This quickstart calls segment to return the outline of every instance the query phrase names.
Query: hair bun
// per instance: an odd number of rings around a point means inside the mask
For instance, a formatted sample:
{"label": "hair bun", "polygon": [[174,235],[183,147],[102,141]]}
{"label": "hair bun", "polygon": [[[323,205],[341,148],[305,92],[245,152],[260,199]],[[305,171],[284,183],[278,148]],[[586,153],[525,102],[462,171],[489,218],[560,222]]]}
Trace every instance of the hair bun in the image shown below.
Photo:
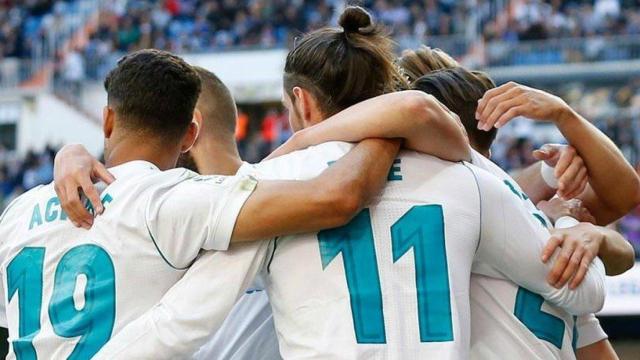
{"label": "hair bun", "polygon": [[341,26],[345,33],[356,33],[365,34],[371,32],[373,29],[373,23],[371,15],[363,8],[358,6],[348,6],[341,15],[338,21],[339,26]]}

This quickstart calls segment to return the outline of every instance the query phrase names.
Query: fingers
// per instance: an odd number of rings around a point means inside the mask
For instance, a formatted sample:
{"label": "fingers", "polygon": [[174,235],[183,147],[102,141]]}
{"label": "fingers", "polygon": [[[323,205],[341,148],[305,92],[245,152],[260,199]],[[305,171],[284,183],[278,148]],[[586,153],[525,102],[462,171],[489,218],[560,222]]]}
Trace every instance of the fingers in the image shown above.
{"label": "fingers", "polygon": [[78,188],[73,185],[66,185],[64,188],[64,196],[60,200],[62,209],[63,209],[73,224],[78,227],[89,229],[93,223],[93,217],[85,207],[80,198],[79,188]]}
{"label": "fingers", "polygon": [[558,191],[561,196],[566,199],[570,197],[567,196],[578,191],[585,178],[587,173],[582,158],[579,156],[573,156],[571,163],[561,175],[558,179]]}
{"label": "fingers", "polygon": [[558,282],[554,285],[556,288],[560,288],[564,286],[577,272],[580,266],[582,259],[585,254],[585,248],[577,245],[563,273]]}
{"label": "fingers", "polygon": [[591,253],[587,253],[582,259],[578,270],[576,274],[569,284],[569,288],[572,290],[577,288],[581,284],[585,277],[589,268],[589,264],[593,261],[594,257]]}
{"label": "fingers", "polygon": [[562,248],[554,264],[552,269],[548,275],[547,280],[549,284],[557,288],[556,284],[559,282],[572,257],[572,255],[577,245],[575,241],[564,241]]}
{"label": "fingers", "polygon": [[537,160],[542,161],[546,160],[551,156],[550,153],[545,150],[541,148],[541,149],[534,150],[532,153],[533,157]]}
{"label": "fingers", "polygon": [[479,113],[478,121],[479,119],[478,128],[487,131],[493,127],[498,118],[512,107],[520,105],[523,100],[518,97],[518,93],[513,89],[493,97],[487,101],[483,111]]}
{"label": "fingers", "polygon": [[545,246],[541,255],[541,259],[543,263],[546,263],[556,250],[562,243],[564,238],[562,235],[553,235],[549,240]]}
{"label": "fingers", "polygon": [[102,181],[106,183],[107,184],[111,184],[114,180],[115,182],[115,177],[108,171],[105,165],[100,162],[96,160],[95,160],[93,164],[93,171],[92,169],[94,179]]}
{"label": "fingers", "polygon": [[588,178],[587,169],[583,168],[578,174],[574,182],[574,186],[570,190],[566,190],[563,192],[559,192],[559,196],[565,199],[573,199],[577,197],[583,193],[588,183]]}
{"label": "fingers", "polygon": [[501,115],[497,120],[494,126],[497,128],[501,128],[514,118],[523,115],[526,111],[527,107],[524,105],[524,101],[522,99],[518,99],[519,101],[519,106],[512,107],[506,112]]}
{"label": "fingers", "polygon": [[575,148],[569,146],[563,150],[557,163],[555,167],[555,177],[559,179],[564,173],[571,164],[576,154]]}
{"label": "fingers", "polygon": [[100,196],[94,184],[88,179],[81,179],[80,184],[82,191],[89,200],[92,205],[94,210],[96,214],[101,214],[105,211],[101,201]]}
{"label": "fingers", "polygon": [[480,115],[484,113],[487,105],[490,101],[492,99],[515,87],[517,84],[513,82],[508,83],[492,89],[488,90],[484,95],[478,102],[478,106],[476,112],[476,118],[479,119]]}

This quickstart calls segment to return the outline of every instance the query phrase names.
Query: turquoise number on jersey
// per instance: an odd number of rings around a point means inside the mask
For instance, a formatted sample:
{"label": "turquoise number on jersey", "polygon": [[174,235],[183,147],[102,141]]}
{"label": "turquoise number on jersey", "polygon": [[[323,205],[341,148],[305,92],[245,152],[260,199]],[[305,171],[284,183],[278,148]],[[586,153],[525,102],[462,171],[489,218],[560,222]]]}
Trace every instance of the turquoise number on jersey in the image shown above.
{"label": "turquoise number on jersey", "polygon": [[520,287],[517,294],[514,311],[514,315],[537,337],[552,344],[560,350],[562,347],[565,325],[561,319],[548,313],[542,311],[541,307],[545,300],[541,296],[521,287]]}
{"label": "turquoise number on jersey", "polygon": [[[103,249],[95,245],[82,245],[69,250],[61,259],[56,270],[53,293],[49,307],[49,316],[55,333],[62,337],[70,338],[82,336],[68,359],[90,359],[110,339],[115,319],[115,271],[111,258]],[[73,296],[77,279],[80,274],[86,275],[85,304],[81,310],[76,309]]]}
{"label": "turquoise number on jersey", "polygon": [[[82,245],[73,248],[63,255],[56,269],[52,297],[48,308],[50,320],[54,331],[57,335],[68,338],[81,337],[68,359],[87,359],[95,355],[110,338],[115,320],[115,271],[110,257],[103,249],[95,245]],[[40,315],[42,303],[44,248],[26,247],[12,260],[7,269],[9,302],[15,292],[19,291],[19,338],[13,344],[14,351],[18,359],[37,360],[35,349],[32,344],[33,337],[40,331]],[[86,285],[84,293],[84,307],[77,311],[74,301],[74,293],[79,275],[86,276]]]}
{"label": "turquoise number on jersey", "polygon": [[[415,265],[420,335],[421,342],[453,341],[453,336],[448,274],[444,237],[444,224],[441,206],[437,205],[414,206],[391,227],[393,259],[394,263],[413,248]],[[342,253],[345,272],[350,295],[355,334],[358,343],[386,343],[380,282],[369,209],[365,209],[348,224],[339,228],[323,231],[318,234],[322,264],[324,270],[338,254]]]}
{"label": "turquoise number on jersey", "polygon": [[338,254],[342,253],[343,261],[350,298],[352,314],[356,337],[358,343],[385,343],[386,339],[382,306],[382,296],[369,210],[365,209],[361,212],[348,224],[342,227],[323,231],[318,234],[322,264],[324,270]]}
{"label": "turquoise number on jersey", "polygon": [[41,247],[25,247],[18,254],[9,264],[7,268],[7,274],[8,300],[9,302],[18,291],[19,301],[18,305],[20,317],[19,326],[19,338],[12,342],[14,352],[17,359],[22,360],[33,360],[37,359],[36,351],[32,344],[33,338],[37,335],[40,330],[40,314],[42,303],[43,281],[43,269],[45,249]]}
{"label": "turquoise number on jersey", "polygon": [[415,206],[400,218],[391,228],[393,259],[394,263],[412,248],[414,257],[417,294],[418,294],[418,311],[421,342],[440,342],[453,340],[453,331],[450,298],[448,272],[444,232],[443,212],[441,205],[428,205],[424,206]]}

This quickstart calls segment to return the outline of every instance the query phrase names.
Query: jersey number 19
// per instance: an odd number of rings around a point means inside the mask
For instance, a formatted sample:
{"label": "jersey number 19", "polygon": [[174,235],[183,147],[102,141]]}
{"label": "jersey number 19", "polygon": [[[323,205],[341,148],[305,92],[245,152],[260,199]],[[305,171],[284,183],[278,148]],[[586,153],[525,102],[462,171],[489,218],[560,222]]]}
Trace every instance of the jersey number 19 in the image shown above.
{"label": "jersey number 19", "polygon": [[[74,247],[64,254],[56,267],[53,290],[48,309],[49,318],[54,332],[59,336],[67,338],[81,337],[68,359],[90,359],[110,339],[115,319],[115,273],[113,263],[106,251],[95,245],[87,244]],[[37,360],[37,354],[33,344],[34,337],[39,334],[43,293],[43,268],[45,257],[45,247],[25,247],[12,259],[7,268],[8,302],[17,292],[19,296],[18,302],[19,314],[19,338],[12,343],[16,358],[20,360]],[[80,275],[84,275],[87,279],[84,294],[84,306],[78,311],[74,299],[74,294]]]}

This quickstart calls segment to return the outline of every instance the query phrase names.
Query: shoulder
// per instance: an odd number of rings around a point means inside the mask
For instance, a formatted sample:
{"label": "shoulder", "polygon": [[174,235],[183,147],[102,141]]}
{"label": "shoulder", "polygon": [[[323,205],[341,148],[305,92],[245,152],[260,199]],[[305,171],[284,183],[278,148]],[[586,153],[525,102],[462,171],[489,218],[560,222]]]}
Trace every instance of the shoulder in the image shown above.
{"label": "shoulder", "polygon": [[9,216],[14,213],[24,210],[24,208],[38,203],[40,199],[45,197],[49,195],[55,196],[55,192],[53,187],[53,183],[46,185],[40,185],[20,195],[11,201],[4,210],[0,218],[0,222],[3,222],[5,218]]}
{"label": "shoulder", "polygon": [[354,144],[343,142],[328,142],[297,151],[253,165],[257,176],[264,179],[302,180],[311,178],[317,176],[333,162],[338,160],[353,148]]}
{"label": "shoulder", "polygon": [[3,212],[0,218],[0,237],[5,238],[11,234],[15,234],[22,229],[27,229],[33,221],[34,217],[39,220],[46,209],[46,204],[53,200],[58,200],[52,184],[38,186],[22,194],[9,203]]}
{"label": "shoulder", "polygon": [[336,159],[341,157],[350,151],[355,145],[352,143],[336,141],[329,142],[326,142],[318,145],[312,146],[302,150],[299,150],[269,161],[271,161],[283,158],[315,158]]}
{"label": "shoulder", "polygon": [[473,165],[482,169],[502,179],[509,179],[511,178],[505,171],[492,161],[486,157],[474,150],[472,150],[471,157]]}

